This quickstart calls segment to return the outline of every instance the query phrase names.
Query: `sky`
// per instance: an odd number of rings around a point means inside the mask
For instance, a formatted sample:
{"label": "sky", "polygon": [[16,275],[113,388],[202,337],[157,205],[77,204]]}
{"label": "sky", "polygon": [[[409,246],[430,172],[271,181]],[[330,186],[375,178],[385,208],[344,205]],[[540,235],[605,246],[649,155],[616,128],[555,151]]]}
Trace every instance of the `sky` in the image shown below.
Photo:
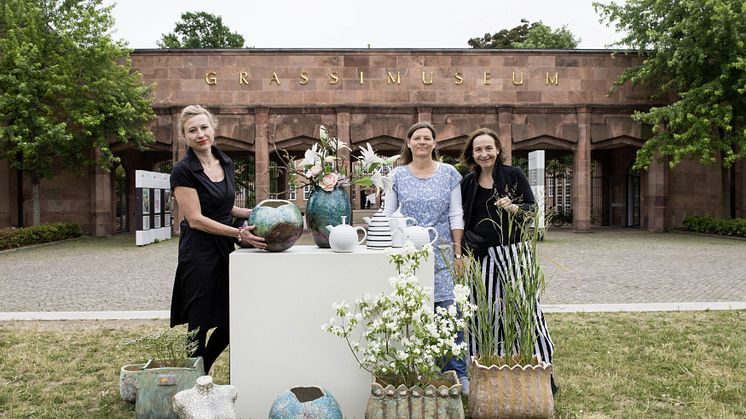
{"label": "sky", "polygon": [[182,13],[204,11],[222,17],[224,24],[244,37],[247,46],[261,48],[468,48],[468,39],[518,26],[522,17],[532,22],[541,21],[554,29],[565,25],[577,37],[581,38],[579,49],[602,49],[622,36],[601,22],[592,5],[593,0],[457,0],[453,1],[433,0],[429,1],[401,0],[328,0],[324,1],[258,0],[148,0],[104,0],[105,5],[116,5],[112,11],[115,20],[113,38],[125,40],[130,48],[157,48],[156,42],[165,34],[171,32]]}

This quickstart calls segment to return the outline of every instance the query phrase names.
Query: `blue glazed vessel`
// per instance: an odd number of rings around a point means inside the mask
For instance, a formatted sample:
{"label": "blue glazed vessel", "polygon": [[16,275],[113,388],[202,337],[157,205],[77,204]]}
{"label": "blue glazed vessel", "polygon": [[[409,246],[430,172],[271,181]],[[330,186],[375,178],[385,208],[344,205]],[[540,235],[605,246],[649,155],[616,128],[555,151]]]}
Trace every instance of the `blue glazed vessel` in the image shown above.
{"label": "blue glazed vessel", "polygon": [[[258,204],[252,211],[251,215],[248,220],[248,225],[254,225],[255,228],[252,233],[265,239],[267,246],[267,250],[271,252],[280,252],[292,247],[301,235],[303,230],[303,218],[298,207],[289,201],[283,200],[264,200]],[[275,207],[268,205],[270,204],[276,205]]]}
{"label": "blue glazed vessel", "polygon": [[329,392],[322,388],[313,386],[311,387],[294,387],[282,393],[277,397],[272,406],[269,415],[269,419],[298,419],[313,418],[336,419],[342,419],[342,415],[340,407],[337,401]]}
{"label": "blue glazed vessel", "polygon": [[308,228],[312,233],[313,239],[316,245],[321,248],[330,248],[329,239],[329,230],[325,227],[328,225],[334,226],[341,225],[342,215],[351,220],[351,207],[349,197],[344,189],[338,187],[328,192],[317,185],[312,191],[307,202],[305,215]]}

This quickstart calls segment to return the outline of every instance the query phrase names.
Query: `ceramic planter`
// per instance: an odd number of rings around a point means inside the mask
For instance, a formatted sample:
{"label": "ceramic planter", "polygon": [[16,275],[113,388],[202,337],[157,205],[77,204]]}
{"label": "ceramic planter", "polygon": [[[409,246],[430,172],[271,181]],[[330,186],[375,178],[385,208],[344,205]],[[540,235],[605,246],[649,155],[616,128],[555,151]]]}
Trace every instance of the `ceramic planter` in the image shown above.
{"label": "ceramic planter", "polygon": [[188,359],[182,367],[161,367],[157,360],[150,360],[139,373],[137,377],[137,393],[135,411],[135,418],[140,419],[146,418],[151,419],[178,419],[172,408],[172,398],[179,392],[194,387],[197,378],[204,375],[204,369],[202,357]]}
{"label": "ceramic planter", "polygon": [[541,362],[534,358],[531,365],[516,365],[510,366],[506,364],[485,366],[480,364],[475,357],[471,357],[471,382],[468,405],[470,416],[475,419],[486,418],[552,418],[554,407],[554,402],[551,390],[550,377],[552,373],[552,365],[545,362]]}
{"label": "ceramic planter", "polygon": [[147,363],[140,363],[138,364],[130,364],[122,366],[120,370],[119,385],[120,397],[126,402],[131,403],[135,403],[137,394],[137,377]]}
{"label": "ceramic planter", "polygon": [[454,371],[448,371],[442,375],[445,384],[437,386],[429,385],[424,387],[416,386],[408,388],[403,385],[396,387],[389,385],[385,387],[376,382],[372,383],[371,395],[366,408],[365,418],[370,419],[460,419],[465,418],[461,397],[461,385]]}
{"label": "ceramic planter", "polygon": [[308,387],[294,387],[280,394],[273,403],[269,415],[269,419],[298,419],[311,418],[342,419],[342,415],[339,404],[333,396],[326,390],[322,388],[314,386]]}

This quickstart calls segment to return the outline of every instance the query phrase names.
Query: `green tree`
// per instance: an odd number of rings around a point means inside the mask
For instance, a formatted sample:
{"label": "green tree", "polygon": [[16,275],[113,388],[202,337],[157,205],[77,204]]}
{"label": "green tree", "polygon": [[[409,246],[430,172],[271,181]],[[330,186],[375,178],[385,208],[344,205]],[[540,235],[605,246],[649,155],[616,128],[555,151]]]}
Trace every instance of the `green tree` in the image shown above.
{"label": "green tree", "polygon": [[644,85],[654,90],[656,96],[673,97],[671,105],[653,107],[645,112],[635,112],[634,118],[650,125],[653,133],[637,154],[635,166],[639,169],[647,169],[652,161],[668,159],[670,167],[675,167],[684,158],[694,158],[705,164],[720,162],[723,166],[723,185],[729,184],[725,196],[731,215],[735,216],[733,163],[746,156],[746,9],[744,0],[627,0],[625,5],[593,3],[602,21],[615,22],[618,29],[627,34],[616,45],[632,47],[645,59],[640,65],[626,69],[615,83],[617,87],[629,82],[633,85]]}
{"label": "green tree", "polygon": [[140,75],[132,72],[127,50],[122,43],[115,42],[108,36],[112,26],[111,7],[101,7],[102,0],[63,1],[59,0],[4,0],[0,9],[0,158],[8,159],[10,165],[29,177],[33,186],[33,225],[39,224],[39,185],[42,179],[52,177],[58,164],[82,174],[93,165],[108,169],[120,161],[109,148],[112,142],[132,143],[142,146],[154,140],[148,125],[154,116],[150,100],[150,88],[142,83]]}
{"label": "green tree", "polygon": [[231,32],[229,28],[223,24],[221,17],[205,12],[186,12],[181,15],[181,21],[177,22],[173,32],[162,35],[162,39],[156,43],[162,48],[240,48],[244,47],[244,37],[236,32]]}
{"label": "green tree", "polygon": [[576,37],[569,31],[565,25],[558,29],[554,30],[540,21],[532,23],[525,19],[521,19],[521,25],[515,27],[511,29],[504,29],[493,34],[486,33],[482,38],[472,38],[467,41],[468,45],[473,48],[492,49],[516,49],[520,48],[531,49],[575,49],[582,39]]}

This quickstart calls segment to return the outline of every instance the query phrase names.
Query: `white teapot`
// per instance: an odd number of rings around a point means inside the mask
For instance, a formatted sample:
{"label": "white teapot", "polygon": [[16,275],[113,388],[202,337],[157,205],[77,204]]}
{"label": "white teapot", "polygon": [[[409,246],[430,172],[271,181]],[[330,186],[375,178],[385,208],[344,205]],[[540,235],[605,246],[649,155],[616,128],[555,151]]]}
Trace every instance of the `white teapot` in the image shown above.
{"label": "white teapot", "polygon": [[398,208],[389,218],[389,222],[391,229],[391,236],[392,234],[391,245],[392,247],[397,248],[403,247],[404,243],[404,230],[408,225],[411,220],[413,226],[417,224],[417,220],[411,217],[407,217],[402,214]]}
{"label": "white teapot", "polygon": [[[366,239],[367,235],[366,231],[361,227],[354,227],[346,223],[346,216],[341,216],[341,224],[336,226],[327,225],[326,228],[329,232],[329,243],[332,250],[338,253],[350,253],[354,251],[354,249]],[[362,239],[358,239],[358,231],[362,231],[363,234]]]}
{"label": "white teapot", "polygon": [[[438,231],[433,227],[409,226],[404,229],[403,240],[412,242],[416,249],[420,250],[427,244],[434,245],[434,244],[438,238]],[[434,238],[430,240],[430,231],[434,232]]]}

